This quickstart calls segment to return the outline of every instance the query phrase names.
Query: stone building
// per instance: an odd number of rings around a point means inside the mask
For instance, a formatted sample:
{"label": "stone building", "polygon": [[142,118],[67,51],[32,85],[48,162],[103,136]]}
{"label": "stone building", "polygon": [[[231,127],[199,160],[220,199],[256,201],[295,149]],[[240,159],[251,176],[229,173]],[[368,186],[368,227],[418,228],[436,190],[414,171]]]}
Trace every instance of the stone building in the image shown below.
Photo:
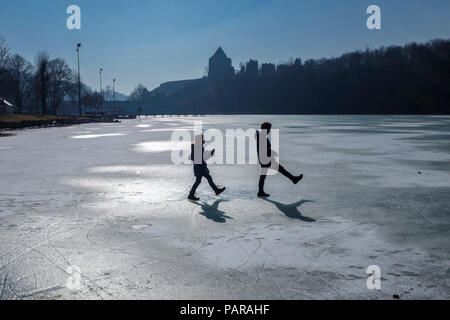
{"label": "stone building", "polygon": [[[172,81],[163,83],[157,88],[150,92],[150,96],[160,95],[166,98],[175,99],[172,101],[177,101],[177,99],[182,99],[186,98],[186,95],[194,95],[210,85],[216,82],[220,83],[220,81],[231,78],[235,75],[235,70],[232,65],[232,61],[225,53],[220,46],[209,60],[208,76],[203,78],[195,79]],[[126,103],[122,104],[126,106]]]}
{"label": "stone building", "polygon": [[208,79],[215,81],[216,80],[222,80],[234,76],[235,71],[232,65],[232,60],[229,58],[227,56],[221,47],[219,47],[213,56],[209,60]]}

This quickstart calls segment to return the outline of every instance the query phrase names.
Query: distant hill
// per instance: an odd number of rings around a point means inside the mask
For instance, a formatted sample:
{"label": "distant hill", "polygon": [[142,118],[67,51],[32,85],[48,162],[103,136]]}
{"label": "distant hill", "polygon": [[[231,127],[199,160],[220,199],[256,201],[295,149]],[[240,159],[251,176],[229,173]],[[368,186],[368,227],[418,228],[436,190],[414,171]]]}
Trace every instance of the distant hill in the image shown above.
{"label": "distant hill", "polygon": [[193,85],[194,83],[202,81],[204,79],[194,79],[190,80],[186,80],[172,81],[164,83],[162,83],[159,87],[155,89],[150,92],[150,95],[158,95],[160,94],[164,96],[164,97],[168,97],[176,93],[185,88]]}
{"label": "distant hill", "polygon": [[119,92],[115,92],[115,97],[116,101],[126,101],[128,100],[128,96]]}

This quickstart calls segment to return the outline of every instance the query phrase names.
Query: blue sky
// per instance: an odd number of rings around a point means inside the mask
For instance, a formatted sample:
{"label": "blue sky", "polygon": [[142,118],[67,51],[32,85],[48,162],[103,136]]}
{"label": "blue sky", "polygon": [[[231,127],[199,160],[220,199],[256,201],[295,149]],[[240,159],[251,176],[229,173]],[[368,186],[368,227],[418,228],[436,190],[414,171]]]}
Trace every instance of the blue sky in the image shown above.
{"label": "blue sky", "polygon": [[[139,82],[151,89],[166,81],[202,77],[209,58],[220,44],[236,65],[253,58],[263,62],[285,62],[291,57],[299,57],[303,59],[335,56],[351,50],[378,47],[382,45],[401,44],[413,41],[425,41],[436,38],[450,38],[450,1],[445,0],[279,0],[81,0],[0,0],[0,34],[5,37],[11,50],[21,54],[32,61],[39,50],[47,50],[52,57],[63,57],[74,69],[76,65],[75,44],[82,41],[81,62],[82,78],[95,89],[99,89],[98,70],[103,67],[105,85],[111,84],[113,77],[117,78],[117,90],[128,94]],[[380,5],[382,12],[382,30],[372,32],[366,28],[366,8],[372,4]],[[66,8],[72,4],[80,5],[82,12],[82,27],[80,31],[66,29]]]}

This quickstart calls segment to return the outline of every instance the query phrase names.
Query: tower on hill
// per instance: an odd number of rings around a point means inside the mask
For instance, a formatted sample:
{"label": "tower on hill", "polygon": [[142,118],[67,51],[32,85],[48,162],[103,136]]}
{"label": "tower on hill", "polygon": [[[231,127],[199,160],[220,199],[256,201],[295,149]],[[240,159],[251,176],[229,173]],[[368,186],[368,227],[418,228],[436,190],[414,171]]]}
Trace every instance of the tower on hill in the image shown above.
{"label": "tower on hill", "polygon": [[219,47],[213,56],[209,60],[209,67],[208,78],[213,81],[218,80],[222,80],[234,76],[235,71],[232,65],[232,60],[229,58],[227,56],[221,47]]}

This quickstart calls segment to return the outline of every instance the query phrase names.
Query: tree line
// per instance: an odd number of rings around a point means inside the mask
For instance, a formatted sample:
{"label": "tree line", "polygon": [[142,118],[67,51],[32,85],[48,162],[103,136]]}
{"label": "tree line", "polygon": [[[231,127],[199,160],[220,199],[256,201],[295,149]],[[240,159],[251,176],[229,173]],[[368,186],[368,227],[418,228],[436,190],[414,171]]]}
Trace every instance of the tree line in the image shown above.
{"label": "tree line", "polygon": [[[76,72],[70,68],[64,59],[60,58],[51,58],[48,52],[44,51],[37,52],[33,63],[16,53],[12,53],[8,47],[4,38],[0,36],[0,97],[12,103],[15,108],[14,113],[56,114],[62,111],[63,101],[68,101],[73,107],[70,113],[77,114],[75,104],[78,100],[78,77]],[[81,85],[81,100],[83,105],[93,109],[98,109],[103,101],[109,100],[112,95],[112,91],[109,86],[101,93],[94,91],[83,82]]]}
{"label": "tree line", "polygon": [[241,63],[234,76],[217,81],[212,81],[206,78],[167,97],[154,95],[140,84],[132,94],[132,100],[145,101],[148,108],[155,108],[167,106],[176,106],[180,112],[191,113],[232,113],[302,114],[450,114],[450,40],[434,40],[426,43],[412,43],[402,46],[391,46],[370,50],[350,52],[337,57],[305,60],[297,58],[281,64],[265,63],[261,64],[256,60],[252,59],[245,63]]}

